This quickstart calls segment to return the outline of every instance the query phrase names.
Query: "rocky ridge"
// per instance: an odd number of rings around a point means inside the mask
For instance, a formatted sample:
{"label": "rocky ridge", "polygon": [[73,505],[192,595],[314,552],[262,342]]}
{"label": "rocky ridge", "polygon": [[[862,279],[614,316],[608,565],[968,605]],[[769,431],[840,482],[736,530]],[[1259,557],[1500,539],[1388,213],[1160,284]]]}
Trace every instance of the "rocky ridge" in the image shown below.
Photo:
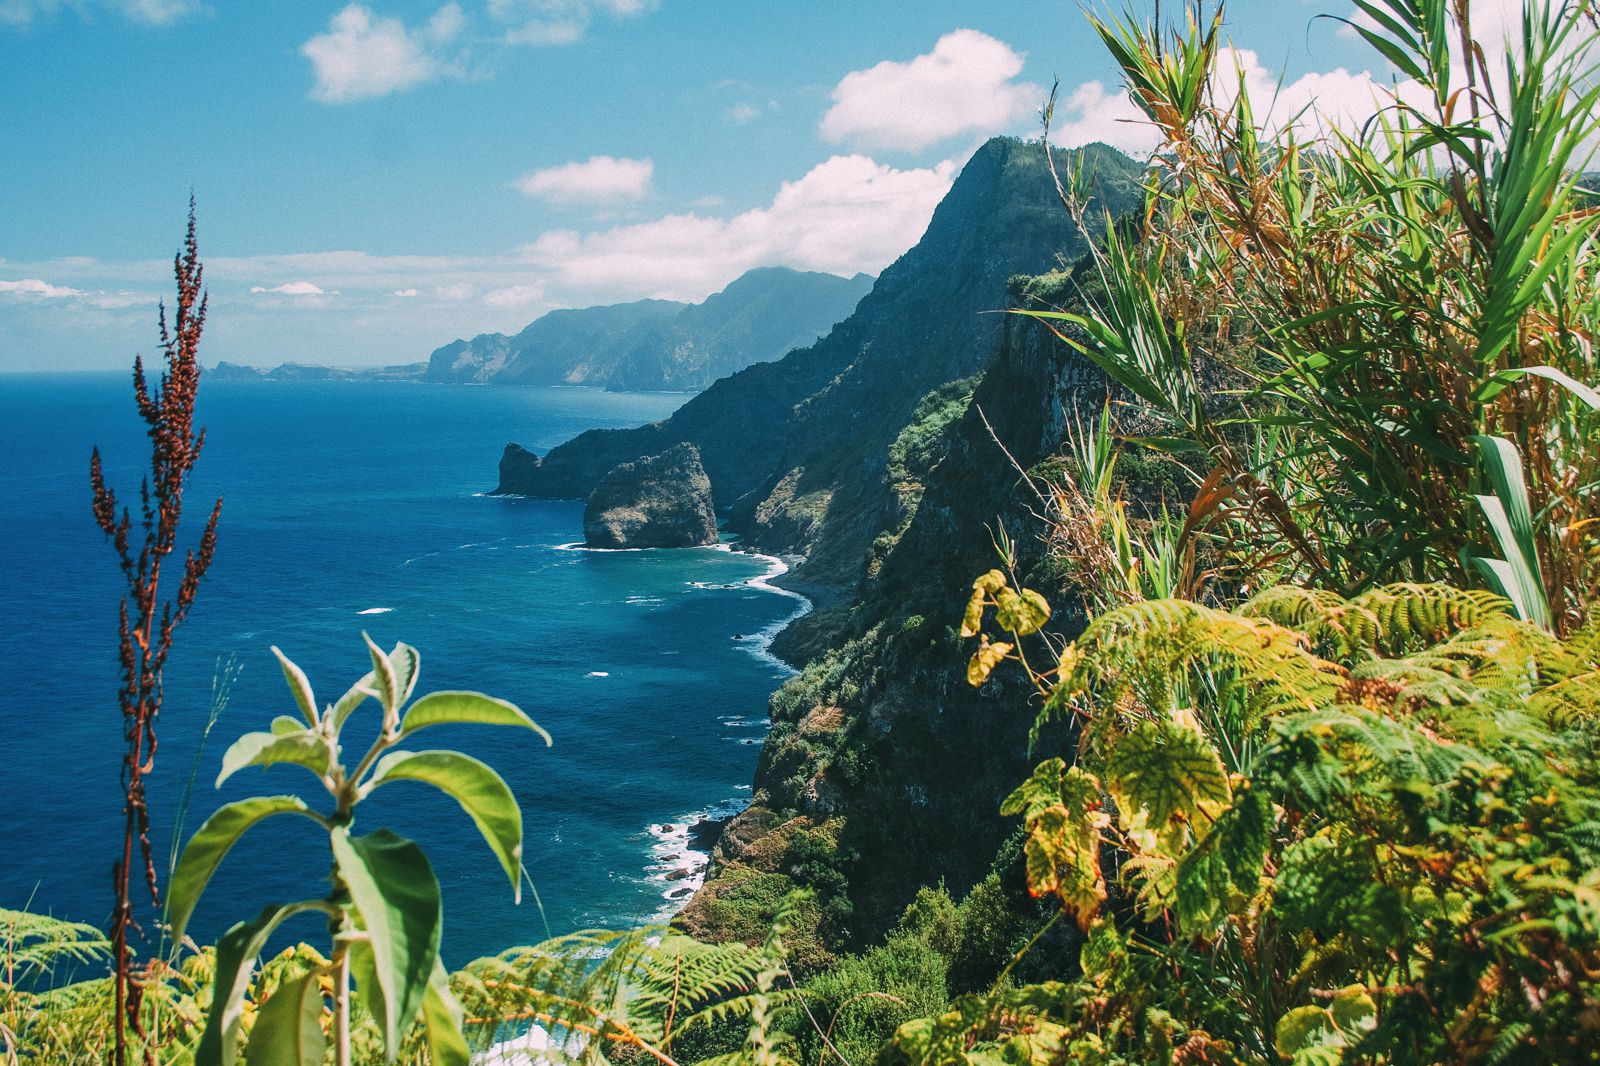
{"label": "rocky ridge", "polygon": [[584,514],[585,544],[596,548],[672,548],[708,545],[717,542],[717,529],[709,482],[694,445],[679,444],[658,455],[619,465],[602,479],[588,498]]}

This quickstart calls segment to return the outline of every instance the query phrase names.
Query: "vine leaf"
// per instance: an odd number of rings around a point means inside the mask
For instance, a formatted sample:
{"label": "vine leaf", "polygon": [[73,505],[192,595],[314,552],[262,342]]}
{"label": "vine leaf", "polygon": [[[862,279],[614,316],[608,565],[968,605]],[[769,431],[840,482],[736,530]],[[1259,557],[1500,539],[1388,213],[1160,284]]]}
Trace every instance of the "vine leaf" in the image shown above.
{"label": "vine leaf", "polygon": [[1169,721],[1140,723],[1117,743],[1106,764],[1108,786],[1125,817],[1131,816],[1142,807],[1148,810],[1151,826],[1164,829],[1177,817],[1193,823],[1205,816],[1206,809],[1216,804],[1225,804],[1232,798],[1228,779],[1218,754],[1199,732]]}

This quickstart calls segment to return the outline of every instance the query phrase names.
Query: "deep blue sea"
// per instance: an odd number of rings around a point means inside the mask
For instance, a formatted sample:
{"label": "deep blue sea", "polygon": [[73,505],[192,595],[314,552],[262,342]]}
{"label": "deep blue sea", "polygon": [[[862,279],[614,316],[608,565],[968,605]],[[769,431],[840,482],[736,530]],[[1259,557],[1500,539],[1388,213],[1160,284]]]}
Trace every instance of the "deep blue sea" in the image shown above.
{"label": "deep blue sea", "polygon": [[[187,498],[187,545],[216,495],[224,496],[217,555],[168,666],[155,772],[149,779],[159,868],[165,870],[179,801],[199,753],[187,828],[191,832],[220,801],[295,790],[315,802],[321,788],[300,768],[247,769],[214,790],[222,752],[235,737],[294,709],[268,646],[276,643],[308,672],[320,701],[332,701],[369,668],[362,630],[386,647],[403,638],[423,654],[418,692],[471,687],[517,702],[556,738],[550,750],[531,732],[460,727],[422,735],[426,747],[460,747],[495,765],[519,798],[525,816],[525,861],[538,892],[513,907],[508,882],[464,812],[424,786],[402,783],[380,790],[358,815],[358,832],[387,826],[424,843],[444,888],[446,960],[456,966],[476,956],[586,926],[624,927],[659,916],[693,879],[667,881],[666,873],[694,862],[681,831],[698,813],[726,810],[747,794],[765,725],[765,699],[788,672],[765,652],[764,639],[801,605],[759,584],[772,561],[719,549],[595,553],[581,549],[581,503],[486,497],[503,443],[513,439],[541,452],[589,427],[633,425],[667,416],[685,397],[575,389],[514,390],[406,383],[202,382],[199,414],[209,434]],[[0,375],[0,744],[0,902],[103,925],[111,906],[111,867],[119,845],[121,724],[116,702],[117,562],[89,513],[89,449],[99,444],[110,481],[132,502],[148,453],[126,375]],[[269,902],[322,894],[328,862],[325,836],[303,819],[272,819],[253,830],[224,864],[196,915],[194,933],[205,940]],[[230,656],[241,668],[220,717],[202,748],[215,676]],[[371,704],[347,726],[347,746],[363,750],[377,719]],[[288,932],[317,941],[317,920]]]}

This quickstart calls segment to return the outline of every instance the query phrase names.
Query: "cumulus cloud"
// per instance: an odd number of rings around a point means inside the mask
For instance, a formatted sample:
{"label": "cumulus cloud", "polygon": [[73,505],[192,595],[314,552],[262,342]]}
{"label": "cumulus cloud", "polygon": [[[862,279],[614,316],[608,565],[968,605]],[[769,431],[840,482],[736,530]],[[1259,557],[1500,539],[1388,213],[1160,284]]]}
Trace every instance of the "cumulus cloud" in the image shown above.
{"label": "cumulus cloud", "polygon": [[863,147],[918,151],[956,136],[1009,133],[1045,99],[1042,87],[1013,80],[1022,72],[1024,57],[999,40],[976,30],[963,29],[941,36],[932,51],[906,62],[887,61],[846,75],[832,91],[833,104],[821,119],[820,134],[831,142],[849,141]]}
{"label": "cumulus cloud", "polygon": [[488,9],[490,17],[502,26],[503,39],[509,44],[562,45],[574,43],[583,37],[596,13],[622,18],[639,15],[656,7],[656,0],[489,0]]}
{"label": "cumulus cloud", "polygon": [[285,283],[272,287],[252,286],[249,291],[253,294],[275,294],[291,296],[325,296],[331,294],[315,284],[307,281],[295,281]]}
{"label": "cumulus cloud", "polygon": [[1063,147],[1076,147],[1095,142],[1107,143],[1133,156],[1145,155],[1158,147],[1160,139],[1155,127],[1124,90],[1108,91],[1101,81],[1091,81],[1082,84],[1064,96],[1058,96],[1051,132],[1051,142]]}
{"label": "cumulus cloud", "polygon": [[590,291],[603,290],[697,300],[719,289],[746,270],[759,265],[779,265],[844,274],[879,271],[919,238],[933,211],[952,183],[956,164],[947,161],[933,168],[895,169],[858,154],[830,158],[796,181],[784,183],[770,205],[724,219],[690,213],[584,234],[569,230],[550,231],[522,250],[529,264],[549,272],[565,288]]}
{"label": "cumulus cloud", "polygon": [[22,298],[45,299],[56,299],[82,297],[86,294],[80,289],[54,285],[37,278],[25,278],[13,281],[0,280],[0,294]]}
{"label": "cumulus cloud", "polygon": [[448,75],[459,76],[460,68],[446,58],[445,50],[466,25],[460,5],[452,2],[442,6],[422,28],[408,28],[399,18],[381,17],[360,3],[351,3],[332,17],[327,31],[310,39],[299,49],[313,64],[315,83],[310,95],[325,103],[344,103],[382,96]]}
{"label": "cumulus cloud", "polygon": [[603,155],[590,157],[586,162],[573,162],[524,174],[513,184],[527,196],[557,203],[604,202],[641,199],[648,191],[653,173],[653,160],[618,158]]}

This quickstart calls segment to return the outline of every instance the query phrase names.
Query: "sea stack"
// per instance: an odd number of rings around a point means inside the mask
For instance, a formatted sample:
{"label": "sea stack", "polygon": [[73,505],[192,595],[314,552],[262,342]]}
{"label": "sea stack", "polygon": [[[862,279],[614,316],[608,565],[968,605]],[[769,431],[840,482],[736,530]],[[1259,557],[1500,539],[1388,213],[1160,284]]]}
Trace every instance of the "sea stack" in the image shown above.
{"label": "sea stack", "polygon": [[679,444],[661,454],[618,465],[602,478],[588,499],[583,519],[586,545],[601,548],[689,547],[717,543],[717,531],[710,484],[695,445]]}
{"label": "sea stack", "polygon": [[527,495],[533,492],[532,479],[541,464],[540,457],[516,443],[507,443],[499,464],[499,482],[492,495]]}

